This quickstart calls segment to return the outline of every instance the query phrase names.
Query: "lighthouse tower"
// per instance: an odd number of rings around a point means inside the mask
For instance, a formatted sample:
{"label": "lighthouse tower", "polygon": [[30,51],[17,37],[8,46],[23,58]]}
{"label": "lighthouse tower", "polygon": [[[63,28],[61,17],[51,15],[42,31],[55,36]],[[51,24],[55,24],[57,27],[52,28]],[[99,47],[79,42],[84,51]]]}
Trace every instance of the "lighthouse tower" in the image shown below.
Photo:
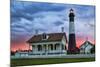
{"label": "lighthouse tower", "polygon": [[74,19],[75,16],[74,11],[73,9],[70,9],[69,18],[69,38],[68,49],[69,53],[75,53],[76,45],[75,32]]}

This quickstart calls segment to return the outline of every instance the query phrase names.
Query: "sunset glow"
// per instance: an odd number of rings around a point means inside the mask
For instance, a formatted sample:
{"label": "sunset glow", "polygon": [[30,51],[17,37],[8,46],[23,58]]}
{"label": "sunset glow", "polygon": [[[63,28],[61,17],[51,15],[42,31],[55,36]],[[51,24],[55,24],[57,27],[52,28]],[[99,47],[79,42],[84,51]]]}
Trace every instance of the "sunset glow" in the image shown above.
{"label": "sunset glow", "polygon": [[[25,42],[28,40],[34,35],[36,34],[36,30],[39,30],[39,34],[41,34],[45,32],[48,33],[53,33],[57,32],[55,33],[61,32],[61,27],[64,27],[64,32],[66,32],[67,39],[68,41],[69,27],[69,22],[68,18],[69,19],[68,15],[69,13],[69,9],[72,8],[75,10],[75,29],[76,39],[76,43],[77,45],[75,46],[79,47],[81,45],[87,40],[94,44],[95,44],[95,8],[94,6],[84,5],[79,5],[65,4],[49,3],[33,2],[24,2],[13,0],[11,0],[11,50],[13,51],[20,50],[18,49],[23,50],[29,50],[29,44]],[[32,49],[31,47],[30,49]]]}
{"label": "sunset glow", "polygon": [[[25,42],[21,43],[11,43],[11,50],[14,51],[21,49],[22,50],[27,50],[32,49],[31,46],[29,48],[29,44]],[[86,40],[86,38],[82,37],[84,38],[80,37],[76,37],[76,44],[78,45],[76,45],[79,49],[80,45],[82,45]],[[89,41],[95,45],[95,39],[94,41],[91,37],[87,39],[89,40]]]}

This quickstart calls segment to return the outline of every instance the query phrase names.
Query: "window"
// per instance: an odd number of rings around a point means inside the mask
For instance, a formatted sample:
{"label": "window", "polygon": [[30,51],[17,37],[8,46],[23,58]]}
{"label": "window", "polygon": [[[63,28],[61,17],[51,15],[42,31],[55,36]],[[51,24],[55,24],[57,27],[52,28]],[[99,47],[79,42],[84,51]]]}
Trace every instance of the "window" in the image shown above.
{"label": "window", "polygon": [[49,50],[53,50],[53,44],[49,44],[48,47]]}
{"label": "window", "polygon": [[53,44],[49,45],[51,46],[51,50],[53,50]]}
{"label": "window", "polygon": [[56,44],[55,45],[55,50],[58,50],[59,49],[59,45],[61,44],[58,43]]}
{"label": "window", "polygon": [[38,51],[41,51],[42,50],[42,46],[40,45],[38,45]]}
{"label": "window", "polygon": [[84,50],[82,47],[81,50]]}

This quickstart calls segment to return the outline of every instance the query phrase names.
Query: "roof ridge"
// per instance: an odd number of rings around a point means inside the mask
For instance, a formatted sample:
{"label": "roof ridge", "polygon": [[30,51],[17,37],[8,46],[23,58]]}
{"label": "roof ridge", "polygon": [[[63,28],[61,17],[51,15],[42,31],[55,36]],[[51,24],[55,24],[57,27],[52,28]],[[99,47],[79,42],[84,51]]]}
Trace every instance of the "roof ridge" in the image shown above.
{"label": "roof ridge", "polygon": [[[59,41],[64,37],[62,36],[66,36],[66,35],[65,31],[64,33],[60,32],[61,33],[47,33],[47,35],[51,36],[46,40],[44,41]],[[42,36],[41,38],[42,34],[38,34],[40,35],[35,35],[28,40],[27,42],[42,42]]]}
{"label": "roof ridge", "polygon": [[94,44],[87,40],[85,41],[84,41],[82,45],[80,47],[86,43],[87,42],[92,45]]}

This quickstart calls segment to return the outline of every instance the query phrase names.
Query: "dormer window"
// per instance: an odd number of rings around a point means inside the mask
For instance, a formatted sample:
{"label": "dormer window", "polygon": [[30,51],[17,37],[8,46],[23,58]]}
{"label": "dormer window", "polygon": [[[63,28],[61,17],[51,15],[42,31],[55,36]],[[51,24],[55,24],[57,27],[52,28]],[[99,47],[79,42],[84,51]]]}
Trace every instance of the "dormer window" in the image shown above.
{"label": "dormer window", "polygon": [[44,32],[42,36],[43,40],[44,40],[48,39],[48,35],[45,33]]}
{"label": "dormer window", "polygon": [[43,33],[43,39],[46,39],[46,35],[47,34]]}

